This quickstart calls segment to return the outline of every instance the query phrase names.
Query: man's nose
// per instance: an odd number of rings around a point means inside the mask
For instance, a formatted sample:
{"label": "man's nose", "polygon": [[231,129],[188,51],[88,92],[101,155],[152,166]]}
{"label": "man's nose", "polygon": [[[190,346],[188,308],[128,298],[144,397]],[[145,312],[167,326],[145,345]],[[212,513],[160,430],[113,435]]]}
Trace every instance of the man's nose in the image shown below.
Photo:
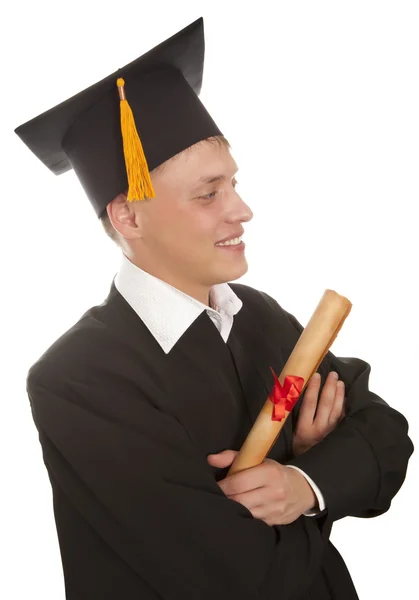
{"label": "man's nose", "polygon": [[246,222],[250,221],[253,217],[253,213],[249,206],[245,203],[239,194],[236,191],[234,195],[235,197],[234,201],[231,206],[230,215],[230,221],[235,221]]}

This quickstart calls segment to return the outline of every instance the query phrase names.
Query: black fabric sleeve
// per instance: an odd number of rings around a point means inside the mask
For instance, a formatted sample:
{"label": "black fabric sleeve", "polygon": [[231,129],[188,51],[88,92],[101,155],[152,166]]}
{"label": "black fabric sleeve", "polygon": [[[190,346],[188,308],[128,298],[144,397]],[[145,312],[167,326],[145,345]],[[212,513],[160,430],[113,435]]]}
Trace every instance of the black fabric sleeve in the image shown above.
{"label": "black fabric sleeve", "polygon": [[[322,376],[322,386],[329,372],[334,370],[345,383],[346,397],[346,415],[342,422],[327,437],[300,456],[292,458],[288,463],[300,468],[310,476],[320,489],[324,497],[328,513],[333,521],[345,516],[368,517],[378,516],[388,510],[392,499],[400,488],[405,478],[409,458],[413,451],[413,445],[408,435],[408,423],[402,414],[389,406],[384,400],[369,390],[368,384],[370,372],[370,365],[359,358],[339,358],[329,351],[318,370]],[[275,310],[282,312],[300,336],[303,328],[293,315],[283,310],[273,298],[263,294]],[[301,398],[292,417],[295,424],[301,402]]]}
{"label": "black fabric sleeve", "polygon": [[[30,376],[27,381],[27,390],[52,486],[59,485],[59,490],[114,552],[154,591],[150,597],[159,597],[165,600],[230,600],[235,597],[244,600],[286,600],[304,593],[319,570],[330,527],[327,521],[302,517],[289,525],[272,527],[257,519],[242,505],[226,497],[217,484],[205,458],[199,454],[182,425],[171,416],[158,410],[146,398],[136,398],[142,417],[142,426],[107,418],[100,411],[97,399],[71,392],[71,386],[52,392],[39,377]],[[76,543],[64,520],[56,525],[61,544]],[[104,403],[118,402],[118,394],[113,390],[101,389]],[[98,600],[94,595],[89,595],[90,600]]]}

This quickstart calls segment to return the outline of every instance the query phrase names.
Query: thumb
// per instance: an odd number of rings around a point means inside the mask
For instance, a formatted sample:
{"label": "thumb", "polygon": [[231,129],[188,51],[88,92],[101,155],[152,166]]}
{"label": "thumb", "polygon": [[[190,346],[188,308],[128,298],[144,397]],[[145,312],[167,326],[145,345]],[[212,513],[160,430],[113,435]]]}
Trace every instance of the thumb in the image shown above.
{"label": "thumb", "polygon": [[210,465],[220,468],[224,468],[230,466],[234,460],[238,453],[238,451],[232,450],[225,450],[217,454],[210,454],[206,457]]}

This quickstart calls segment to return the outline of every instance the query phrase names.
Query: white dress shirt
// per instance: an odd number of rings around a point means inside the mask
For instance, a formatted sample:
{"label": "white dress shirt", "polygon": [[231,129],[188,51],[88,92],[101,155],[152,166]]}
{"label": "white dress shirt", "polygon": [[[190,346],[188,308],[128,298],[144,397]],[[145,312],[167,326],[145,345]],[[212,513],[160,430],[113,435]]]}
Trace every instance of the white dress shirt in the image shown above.
{"label": "white dress shirt", "polygon": [[[241,308],[243,303],[227,283],[216,284],[210,289],[209,298],[211,307],[204,304],[158,278],[148,273],[132,263],[123,253],[122,262],[114,282],[117,289],[127,302],[138,315],[167,355],[180,338],[202,312],[206,311],[211,320],[217,328],[223,340],[227,342],[233,323],[234,316]],[[320,511],[325,508],[324,498],[320,490],[307,474],[297,467],[286,465],[290,468],[294,468],[302,474],[311,486],[317,498]],[[309,516],[316,515],[318,511],[309,511],[304,515]]]}

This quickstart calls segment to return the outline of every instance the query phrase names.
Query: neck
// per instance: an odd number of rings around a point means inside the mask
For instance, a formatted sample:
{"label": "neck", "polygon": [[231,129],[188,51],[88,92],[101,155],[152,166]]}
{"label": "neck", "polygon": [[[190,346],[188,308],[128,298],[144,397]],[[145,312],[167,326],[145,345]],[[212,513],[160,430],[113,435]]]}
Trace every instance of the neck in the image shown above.
{"label": "neck", "polygon": [[135,265],[139,268],[153,276],[168,284],[189,296],[197,300],[207,306],[211,307],[210,296],[210,288],[191,282],[184,282],[175,277],[169,272],[158,270],[144,265],[133,256],[124,253],[127,258]]}

